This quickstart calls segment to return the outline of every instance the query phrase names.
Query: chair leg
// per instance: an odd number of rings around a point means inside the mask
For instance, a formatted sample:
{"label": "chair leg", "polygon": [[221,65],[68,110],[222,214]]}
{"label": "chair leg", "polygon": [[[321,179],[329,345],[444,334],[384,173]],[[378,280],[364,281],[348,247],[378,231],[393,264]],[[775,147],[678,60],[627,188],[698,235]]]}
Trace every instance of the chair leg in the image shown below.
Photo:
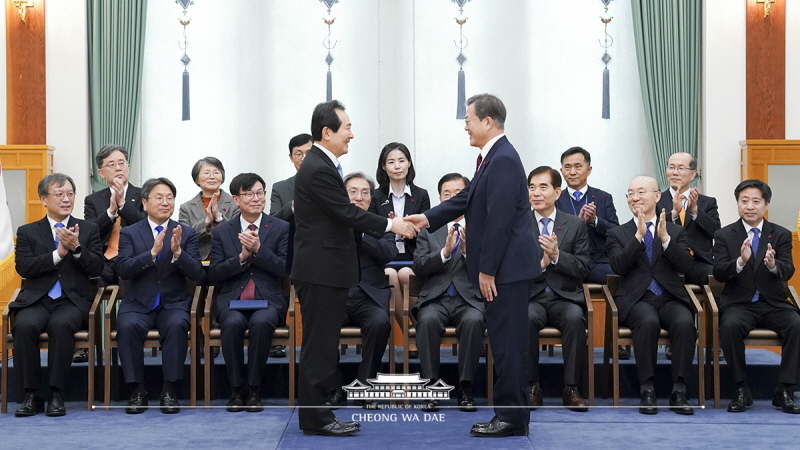
{"label": "chair leg", "polygon": [[554,350],[555,346],[552,344],[551,344],[547,346],[548,348],[548,356],[552,357],[553,355],[554,357]]}
{"label": "chair leg", "polygon": [[194,341],[194,336],[190,336],[189,350],[190,362],[190,405],[191,409],[196,409],[197,399],[197,347]]}
{"label": "chair leg", "polygon": [[111,384],[111,377],[112,355],[112,349],[109,343],[107,342],[105,352],[104,383],[104,406],[106,411],[110,410]]}
{"label": "chair leg", "polygon": [[[206,409],[210,409],[211,393],[211,371],[214,365],[214,362],[212,356],[211,348],[208,336],[205,337],[204,354],[204,401]],[[206,331],[210,333],[210,329]]]}
{"label": "chair leg", "polygon": [[88,360],[87,375],[88,379],[87,388],[88,394],[87,407],[89,411],[93,411],[94,401],[95,373],[95,349],[93,345],[90,345],[88,351]]}
{"label": "chair leg", "polygon": [[618,348],[618,338],[615,334],[612,342],[612,376],[610,382],[614,383],[613,384],[613,406],[617,407],[619,406],[620,392],[619,369],[619,355],[617,351],[613,351]]}
{"label": "chair leg", "polygon": [[[3,340],[2,350],[2,367],[0,375],[3,378],[0,381],[0,396],[2,397],[0,401],[0,410],[3,414],[7,413],[8,391],[8,363],[9,359],[8,354],[9,349],[7,346],[7,336],[2,336]],[[19,383],[19,376],[17,376],[17,383]],[[18,370],[16,374],[20,374]]]}

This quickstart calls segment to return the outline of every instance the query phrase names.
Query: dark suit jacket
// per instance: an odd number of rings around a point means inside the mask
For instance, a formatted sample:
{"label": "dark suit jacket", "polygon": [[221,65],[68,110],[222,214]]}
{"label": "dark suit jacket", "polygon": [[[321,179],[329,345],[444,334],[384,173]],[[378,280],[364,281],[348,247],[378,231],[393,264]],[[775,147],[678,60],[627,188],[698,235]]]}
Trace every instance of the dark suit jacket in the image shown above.
{"label": "dark suit jacket", "polygon": [[[210,254],[211,242],[211,236],[213,229],[220,224],[213,225],[210,230],[206,230],[205,220],[206,216],[201,191],[192,199],[180,205],[179,214],[179,222],[194,228],[197,233],[200,256],[201,260],[207,260]],[[220,190],[220,196],[218,202],[218,208],[222,218],[221,224],[225,222],[235,215],[239,213],[239,209],[236,205],[231,195],[224,191]]]}
{"label": "dark suit jacket", "polygon": [[[717,231],[714,246],[714,277],[718,280],[726,283],[719,301],[721,310],[734,303],[750,303],[757,288],[762,297],[773,306],[791,308],[791,304],[785,300],[790,295],[786,283],[793,275],[795,271],[792,260],[792,233],[780,226],[764,220],[757,253],[751,256],[740,273],[736,274],[736,262],[741,253],[741,245],[748,236],[747,230],[741,220],[737,221]],[[771,273],[763,262],[769,243],[775,251],[777,274]]]}
{"label": "dark suit jacket", "polygon": [[[721,224],[715,197],[710,197],[700,194],[698,198],[698,213],[696,219],[692,219],[690,211],[686,211],[686,223],[681,225],[679,216],[674,222],[684,227],[688,236],[689,246],[694,253],[694,260],[704,262],[709,264],[713,264],[712,244],[715,232],[720,229]],[[670,190],[668,189],[661,193],[661,197],[657,205],[657,214],[660,214],[662,208],[666,210],[666,217],[669,222],[673,222],[671,212],[673,199]]]}
{"label": "dark suit jacket", "polygon": [[16,270],[25,282],[15,302],[9,305],[13,308],[23,308],[34,303],[47,294],[57,281],[61,281],[62,293],[87,316],[96,292],[92,292],[90,277],[99,277],[103,267],[103,255],[98,228],[94,223],[70,217],[67,223],[69,228],[79,224],[79,240],[81,247],[80,258],[75,258],[71,251],[67,253],[57,265],[53,264],[52,252],[56,249],[49,221],[46,216],[40,220],[20,227],[17,231],[16,250],[15,254]]}
{"label": "dark suit jacket", "polygon": [[640,242],[635,238],[637,223],[633,220],[608,231],[608,252],[612,269],[620,276],[620,282],[614,299],[618,308],[620,321],[624,321],[630,308],[641,298],[648,289],[653,277],[668,292],[673,296],[688,304],[690,301],[680,274],[690,269],[692,264],[692,257],[688,250],[688,240],[684,228],[671,223],[666,223],[667,231],[671,238],[668,247],[664,250],[661,241],[655,235],[653,246],[653,263],[651,264],[646,255],[644,242]]}
{"label": "dark suit jacket", "polygon": [[504,135],[490,149],[470,184],[456,196],[429,210],[426,215],[430,223],[430,229],[435,230],[463,214],[469,227],[468,234],[468,254],[467,263],[470,280],[477,287],[479,272],[496,277],[495,284],[502,284],[532,279],[540,274],[541,251],[531,232],[531,216],[526,175],[518,153]]}
{"label": "dark suit jacket", "polygon": [[[107,212],[110,202],[111,193],[108,187],[85,197],[84,206],[84,215],[85,219],[93,222],[98,225],[104,253],[107,247],[107,243],[113,227],[113,222],[108,216]],[[147,217],[147,215],[143,210],[141,195],[141,189],[129,184],[126,192],[125,201],[125,206],[119,213],[121,220],[121,228],[134,224]]]}
{"label": "dark suit jacket", "polygon": [[609,263],[606,246],[606,236],[609,229],[619,225],[618,219],[611,194],[596,188],[589,186],[585,195],[580,202],[575,202],[566,189],[563,190],[555,205],[558,210],[565,213],[576,216],[580,213],[580,209],[586,202],[595,204],[596,210],[597,224],[585,224],[589,236],[590,260],[594,263]]}
{"label": "dark suit jacket", "polygon": [[388,232],[380,240],[368,235],[363,235],[360,250],[360,280],[356,288],[351,288],[349,298],[359,298],[364,295],[370,298],[388,313],[391,292],[386,282],[386,276],[384,270],[385,264],[393,260],[397,253],[394,233]]}
{"label": "dark suit jacket", "polygon": [[288,305],[283,293],[282,282],[286,277],[286,260],[289,223],[262,213],[259,232],[260,248],[250,263],[244,265],[239,262],[239,255],[242,249],[238,236],[241,231],[240,213],[227,222],[218,226],[212,235],[211,259],[208,276],[212,284],[216,285],[221,289],[214,303],[214,313],[216,317],[221,310],[228,307],[231,300],[239,299],[243,290],[251,279],[256,283],[256,298],[268,300],[270,304],[275,305],[283,316],[286,312]]}
{"label": "dark suit jacket", "polygon": [[363,210],[350,202],[344,183],[329,157],[314,145],[307,154],[295,178],[295,220],[294,257],[291,276],[292,280],[333,287],[346,288],[355,287],[359,280],[358,243],[362,232],[380,238],[386,233],[387,219]]}
{"label": "dark suit jacket", "polygon": [[[577,217],[558,211],[556,214],[553,231],[557,238],[559,252],[558,263],[549,265],[531,286],[531,298],[543,291],[548,286],[560,297],[571,300],[580,304],[585,302],[582,286],[583,281],[589,273],[589,249],[588,236],[585,223]],[[533,232],[537,242],[540,235],[539,227],[534,216]]]}
{"label": "dark suit jacket", "polygon": [[[415,185],[410,186],[411,195],[405,197],[404,215],[410,215],[424,213],[430,209],[430,201],[428,193],[426,190]],[[394,214],[394,204],[389,192],[391,186],[382,186],[374,191],[369,209],[369,211],[384,217],[390,218],[390,213]],[[413,258],[416,246],[416,239],[404,239],[405,243],[405,255],[399,255],[398,258]]]}
{"label": "dark suit jacket", "polygon": [[451,283],[455,284],[459,294],[471,305],[483,313],[485,309],[485,304],[479,290],[470,281],[465,260],[461,255],[459,249],[455,249],[449,261],[442,263],[441,250],[445,247],[448,231],[446,224],[432,233],[427,229],[421,230],[417,238],[417,247],[412,268],[414,274],[423,280],[423,286],[417,299],[412,306],[412,314],[415,320],[421,307],[428,302],[434,301],[445,295],[447,290]]}
{"label": "dark suit jacket", "polygon": [[294,197],[295,175],[285,180],[279,181],[273,184],[271,194],[271,203],[269,215],[273,216],[285,221],[292,221],[294,213],[292,210],[292,201]]}
{"label": "dark suit jacket", "polygon": [[159,258],[154,262],[150,254],[154,241],[154,235],[147,218],[121,230],[118,263],[118,269],[121,279],[126,281],[126,289],[119,310],[120,314],[130,311],[144,313],[151,311],[157,295],[160,291],[160,302],[164,309],[175,309],[190,310],[192,298],[187,289],[187,278],[194,281],[199,281],[204,274],[198,250],[198,239],[194,229],[188,226],[182,226],[181,243],[181,256],[172,264],[173,254],[170,247],[173,230],[181,224],[172,220],[165,223],[167,228]]}

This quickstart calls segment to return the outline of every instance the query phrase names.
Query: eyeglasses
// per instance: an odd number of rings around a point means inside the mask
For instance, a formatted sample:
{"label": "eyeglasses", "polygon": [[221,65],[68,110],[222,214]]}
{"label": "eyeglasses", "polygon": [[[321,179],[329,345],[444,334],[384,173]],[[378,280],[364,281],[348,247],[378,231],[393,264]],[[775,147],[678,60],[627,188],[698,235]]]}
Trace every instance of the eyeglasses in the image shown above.
{"label": "eyeglasses", "polygon": [[57,193],[50,193],[46,194],[54,197],[59,200],[63,199],[65,196],[69,199],[73,199],[76,193],[72,192],[59,192]]}
{"label": "eyeglasses", "polygon": [[357,197],[355,196],[363,197],[367,197],[371,195],[371,194],[370,190],[364,190],[352,189],[347,191],[350,197]]}
{"label": "eyeglasses", "polygon": [[200,172],[199,175],[202,175],[207,177],[212,176],[219,177],[223,174],[218,170],[211,171],[207,170],[207,171]]}
{"label": "eyeglasses", "polygon": [[683,166],[677,166],[671,165],[667,167],[667,171],[670,172],[679,171],[677,172],[684,173],[693,169]]}
{"label": "eyeglasses", "polygon": [[240,197],[244,197],[248,200],[252,200],[254,196],[260,199],[266,198],[265,197],[265,191],[261,190],[261,191],[254,192],[250,191],[239,194],[236,195]]}
{"label": "eyeglasses", "polygon": [[118,167],[123,168],[129,164],[125,161],[119,161],[115,162],[110,162],[103,166],[100,167],[102,168],[106,168],[111,170],[115,170]]}
{"label": "eyeglasses", "polygon": [[292,157],[296,159],[304,159],[306,155],[306,152],[298,151],[299,152],[294,152],[292,153]]}
{"label": "eyeglasses", "polygon": [[173,196],[165,196],[167,197],[160,196],[156,196],[154,197],[148,197],[148,199],[153,201],[157,203],[161,203],[166,200],[168,204],[169,203],[174,203],[175,199]]}
{"label": "eyeglasses", "polygon": [[652,191],[640,190],[635,192],[633,191],[628,191],[626,194],[626,198],[629,198],[642,197],[647,193],[660,192],[658,191]]}

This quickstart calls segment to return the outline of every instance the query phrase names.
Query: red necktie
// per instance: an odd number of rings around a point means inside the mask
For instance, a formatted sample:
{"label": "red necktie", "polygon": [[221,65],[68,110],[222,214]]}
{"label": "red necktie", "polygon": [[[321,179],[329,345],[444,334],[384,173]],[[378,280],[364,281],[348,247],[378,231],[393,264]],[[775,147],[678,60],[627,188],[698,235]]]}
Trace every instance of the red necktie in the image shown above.
{"label": "red necktie", "polygon": [[[242,292],[240,296],[240,300],[253,300],[255,295],[255,284],[251,276],[251,278],[246,285]],[[248,230],[254,232],[258,229],[253,223],[248,226]],[[249,261],[245,264],[249,268],[250,263]]]}
{"label": "red necktie", "polygon": [[478,171],[482,162],[483,158],[481,154],[479,154],[477,159],[476,166],[476,172]]}

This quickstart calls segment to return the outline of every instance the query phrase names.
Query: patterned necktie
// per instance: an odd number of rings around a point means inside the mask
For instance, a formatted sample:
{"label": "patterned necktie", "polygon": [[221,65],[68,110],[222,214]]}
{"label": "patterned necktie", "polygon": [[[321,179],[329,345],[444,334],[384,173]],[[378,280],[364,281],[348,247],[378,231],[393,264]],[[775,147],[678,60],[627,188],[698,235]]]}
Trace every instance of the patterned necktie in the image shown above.
{"label": "patterned necktie", "polygon": [[574,197],[576,202],[579,202],[581,198],[582,194],[580,191],[576,191],[573,193],[573,197]]}
{"label": "patterned necktie", "polygon": [[[753,236],[751,240],[751,247],[752,253],[751,258],[753,258],[755,267],[756,260],[755,259],[758,251],[759,241],[760,241],[759,234],[759,228],[752,228]],[[752,302],[755,302],[759,300],[759,290],[756,290],[753,299],[752,297]]]}
{"label": "patterned necktie", "polygon": [[[255,283],[251,277],[242,292],[240,296],[240,300],[253,300],[255,297]],[[252,232],[256,232],[257,228],[254,224],[250,224],[247,229]],[[246,265],[249,267],[249,260]],[[342,166],[339,166],[340,171]]]}
{"label": "patterned necktie", "polygon": [[[155,310],[160,304],[160,292],[157,291],[157,292],[153,306],[150,310]],[[154,227],[158,235],[159,234],[163,231],[164,227],[159,225],[159,226]],[[160,251],[156,257],[157,262],[160,261],[161,255]]]}
{"label": "patterned necktie", "polygon": [[[460,231],[459,233],[460,224],[455,223],[453,225],[456,238],[453,250],[453,253],[451,253],[451,258],[454,252],[460,251],[459,247],[460,245]],[[446,293],[451,297],[455,297],[458,293],[457,289],[454,283],[452,281],[446,291]]]}
{"label": "patterned necktie", "polygon": [[[541,235],[546,236],[550,236],[551,234],[548,229],[548,225],[551,221],[552,219],[545,217],[541,219],[540,218],[541,225],[542,223],[542,228]],[[552,290],[548,285],[545,289],[545,292],[551,292]],[[579,192],[575,192],[578,193],[579,195]]]}
{"label": "patterned necktie", "polygon": [[680,195],[680,197],[682,201],[682,208],[679,214],[680,222],[681,225],[684,226],[686,225],[686,210],[687,202],[684,195]]}
{"label": "patterned necktie", "polygon": [[[48,296],[53,299],[59,299],[62,295],[62,287],[60,281],[57,280],[53,286],[48,293]],[[57,250],[59,242],[57,233],[54,241],[55,243],[55,247]],[[56,228],[64,228],[64,225],[61,223],[57,223],[53,226]]]}
{"label": "patterned necktie", "polygon": [[344,178],[343,171],[341,164],[338,164],[337,167],[337,171],[342,179]]}
{"label": "patterned necktie", "polygon": [[475,171],[477,172],[478,171],[483,160],[483,157],[480,153],[477,158],[476,167]]}
{"label": "patterned necktie", "polygon": [[[652,266],[653,260],[653,249],[654,239],[653,235],[650,230],[650,226],[652,225],[652,222],[646,222],[647,231],[644,237],[644,241],[646,248],[646,253],[649,261]],[[650,283],[649,290],[656,295],[662,295],[664,290],[661,285],[653,278]]]}

